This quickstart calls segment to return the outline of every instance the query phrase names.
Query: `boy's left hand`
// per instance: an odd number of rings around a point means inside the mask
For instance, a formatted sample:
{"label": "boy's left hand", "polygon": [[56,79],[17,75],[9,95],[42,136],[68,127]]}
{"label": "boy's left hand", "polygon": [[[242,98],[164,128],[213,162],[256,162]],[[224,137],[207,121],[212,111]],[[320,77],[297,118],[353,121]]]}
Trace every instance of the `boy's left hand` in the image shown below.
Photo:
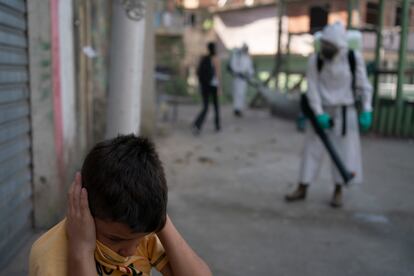
{"label": "boy's left hand", "polygon": [[81,256],[93,255],[96,247],[96,236],[95,223],[89,208],[88,201],[87,190],[81,186],[81,176],[79,172],[76,175],[75,180],[68,193],[67,216],[67,232],[69,243],[69,251]]}

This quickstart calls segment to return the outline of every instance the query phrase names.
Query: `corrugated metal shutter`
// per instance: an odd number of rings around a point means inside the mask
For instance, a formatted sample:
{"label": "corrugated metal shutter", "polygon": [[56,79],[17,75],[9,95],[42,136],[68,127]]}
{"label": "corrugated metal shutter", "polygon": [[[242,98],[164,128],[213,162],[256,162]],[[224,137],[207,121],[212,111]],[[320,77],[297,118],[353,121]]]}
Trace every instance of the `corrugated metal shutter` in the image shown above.
{"label": "corrugated metal shutter", "polygon": [[30,143],[30,119],[28,73],[28,49],[26,3],[22,0],[0,0],[0,238],[0,263],[9,259],[19,247],[19,243],[23,242],[25,237],[30,231],[32,224],[32,203]]}

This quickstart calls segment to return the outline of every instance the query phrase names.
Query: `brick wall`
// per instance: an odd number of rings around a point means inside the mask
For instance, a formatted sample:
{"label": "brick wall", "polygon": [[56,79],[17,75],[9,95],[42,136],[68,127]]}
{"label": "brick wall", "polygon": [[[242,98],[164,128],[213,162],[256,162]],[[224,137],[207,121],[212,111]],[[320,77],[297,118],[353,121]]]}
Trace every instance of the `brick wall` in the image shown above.
{"label": "brick wall", "polygon": [[337,21],[342,21],[345,25],[347,21],[347,5],[346,1],[340,0],[334,1],[308,0],[310,1],[305,1],[290,3],[287,6],[286,12],[289,18],[288,28],[290,32],[310,32],[310,11],[311,7],[316,6],[320,6],[329,7],[328,23],[333,23]]}

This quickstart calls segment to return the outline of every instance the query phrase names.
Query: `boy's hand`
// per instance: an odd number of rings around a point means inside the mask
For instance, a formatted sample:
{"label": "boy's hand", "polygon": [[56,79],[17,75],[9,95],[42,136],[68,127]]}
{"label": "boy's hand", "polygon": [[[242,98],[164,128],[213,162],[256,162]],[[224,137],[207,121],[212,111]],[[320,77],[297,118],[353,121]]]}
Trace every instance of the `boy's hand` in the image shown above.
{"label": "boy's hand", "polygon": [[81,176],[79,172],[75,175],[75,180],[68,193],[67,220],[67,233],[69,241],[69,254],[73,253],[80,257],[89,256],[93,256],[96,245],[96,238],[95,223],[89,208],[88,201],[87,190],[81,186]]}
{"label": "boy's hand", "polygon": [[172,275],[191,276],[195,275],[200,276],[211,276],[212,274],[208,266],[191,248],[186,242],[174,226],[168,215],[167,216],[166,224],[163,229],[159,232],[157,234],[164,248],[169,260],[169,264],[160,272],[164,275]]}

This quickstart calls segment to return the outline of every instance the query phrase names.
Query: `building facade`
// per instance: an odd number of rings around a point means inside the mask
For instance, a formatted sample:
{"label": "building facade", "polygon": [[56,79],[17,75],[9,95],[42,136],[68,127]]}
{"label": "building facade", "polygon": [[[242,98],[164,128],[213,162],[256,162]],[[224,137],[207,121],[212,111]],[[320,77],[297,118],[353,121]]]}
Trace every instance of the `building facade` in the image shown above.
{"label": "building facade", "polygon": [[[31,234],[33,229],[46,229],[55,224],[64,217],[67,190],[73,180],[76,171],[79,171],[86,153],[96,142],[105,138],[108,98],[109,56],[112,4],[122,5],[122,1],[41,0],[0,1],[0,208],[0,234],[2,238],[0,245],[0,265],[6,264]],[[137,62],[148,65],[140,71],[144,80],[137,85],[138,104],[133,107],[135,113],[141,113],[133,132],[149,136],[154,132],[155,118],[155,97],[153,80],[153,4],[149,2],[144,16],[145,30],[136,34],[143,41],[140,55],[145,57]],[[128,7],[124,7],[127,17]]]}

